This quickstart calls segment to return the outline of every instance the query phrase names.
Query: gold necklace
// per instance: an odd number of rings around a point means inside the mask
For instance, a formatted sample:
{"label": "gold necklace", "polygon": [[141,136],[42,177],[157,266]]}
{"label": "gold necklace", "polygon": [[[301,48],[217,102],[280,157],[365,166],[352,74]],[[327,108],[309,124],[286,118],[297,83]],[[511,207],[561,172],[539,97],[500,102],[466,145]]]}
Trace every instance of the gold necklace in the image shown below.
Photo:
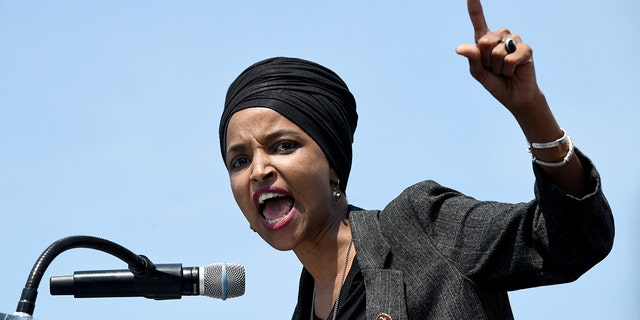
{"label": "gold necklace", "polygon": [[[337,294],[337,297],[334,306],[333,311],[333,315],[332,320],[336,319],[339,303],[341,290],[344,283],[347,267],[349,260],[350,253],[353,243],[353,239],[351,239],[347,251],[342,272],[340,284]],[[314,288],[312,298],[311,311],[310,320],[314,320],[314,313],[315,295],[316,291],[315,280],[314,282]]]}

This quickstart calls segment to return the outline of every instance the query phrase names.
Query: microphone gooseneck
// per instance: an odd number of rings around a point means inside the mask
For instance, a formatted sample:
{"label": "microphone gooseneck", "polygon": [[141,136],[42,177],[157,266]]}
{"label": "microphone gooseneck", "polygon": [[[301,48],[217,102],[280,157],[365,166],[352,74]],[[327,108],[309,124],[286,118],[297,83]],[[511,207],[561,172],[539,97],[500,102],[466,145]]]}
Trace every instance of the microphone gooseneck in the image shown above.
{"label": "microphone gooseneck", "polygon": [[184,295],[202,295],[225,300],[243,295],[245,290],[245,274],[243,265],[228,263],[216,263],[201,267],[183,268],[181,264],[161,264],[155,265],[145,255],[138,255],[112,241],[92,236],[80,235],[63,238],[54,242],[42,253],[32,268],[23,290],[15,313],[11,316],[0,312],[0,320],[11,320],[32,319],[38,287],[47,268],[58,255],[67,250],[74,248],[87,248],[99,250],[110,254],[127,263],[129,269],[123,270],[74,272],[74,276],[50,277],[50,294],[72,294],[77,297],[118,297],[141,296],[158,300],[171,299],[179,299]]}
{"label": "microphone gooseneck", "polygon": [[58,255],[67,250],[74,248],[89,248],[103,251],[119,258],[128,264],[131,271],[140,274],[144,274],[150,270],[154,269],[153,263],[145,256],[137,255],[125,248],[108,240],[96,237],[80,235],[63,238],[51,244],[40,256],[34,265],[27,280],[16,310],[16,314],[25,314],[32,317],[35,306],[35,301],[37,297],[37,289],[41,281],[45,271],[51,263]]}

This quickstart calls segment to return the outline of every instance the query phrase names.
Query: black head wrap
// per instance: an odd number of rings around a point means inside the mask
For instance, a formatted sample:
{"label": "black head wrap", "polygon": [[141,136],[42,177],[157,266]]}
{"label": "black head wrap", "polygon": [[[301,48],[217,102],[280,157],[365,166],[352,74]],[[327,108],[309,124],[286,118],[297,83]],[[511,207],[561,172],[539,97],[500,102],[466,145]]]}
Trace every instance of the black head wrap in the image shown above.
{"label": "black head wrap", "polygon": [[226,137],[229,120],[235,112],[252,107],[265,107],[276,111],[300,127],[319,145],[327,158],[330,165],[338,175],[342,189],[346,189],[352,162],[352,144],[357,123],[356,103],[347,86],[338,75],[329,69],[313,62],[295,58],[276,57],[264,60],[254,64],[242,72],[228,89],[219,127],[220,146],[223,159],[226,164]]}

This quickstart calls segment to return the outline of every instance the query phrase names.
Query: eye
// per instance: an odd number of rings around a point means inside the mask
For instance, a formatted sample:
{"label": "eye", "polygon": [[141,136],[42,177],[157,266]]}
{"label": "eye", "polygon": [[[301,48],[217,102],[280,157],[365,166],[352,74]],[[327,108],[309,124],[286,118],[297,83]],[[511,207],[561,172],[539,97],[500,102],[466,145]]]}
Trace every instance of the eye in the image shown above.
{"label": "eye", "polygon": [[229,170],[236,170],[242,168],[246,166],[250,163],[250,161],[247,157],[243,156],[238,156],[231,160],[230,164],[229,165]]}
{"label": "eye", "polygon": [[299,144],[295,142],[291,141],[281,141],[274,146],[274,152],[277,153],[282,153],[287,154],[292,152],[296,150],[299,146]]}

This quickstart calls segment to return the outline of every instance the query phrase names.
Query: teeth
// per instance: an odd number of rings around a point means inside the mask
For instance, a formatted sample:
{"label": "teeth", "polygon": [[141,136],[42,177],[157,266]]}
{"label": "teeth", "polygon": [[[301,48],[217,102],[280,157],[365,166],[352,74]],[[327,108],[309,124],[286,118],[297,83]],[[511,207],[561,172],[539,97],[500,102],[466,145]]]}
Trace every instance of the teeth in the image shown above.
{"label": "teeth", "polygon": [[265,219],[267,223],[272,225],[277,223],[284,219],[286,216],[285,214],[285,216],[274,219],[266,219],[265,217]]}
{"label": "teeth", "polygon": [[266,200],[278,197],[282,197],[283,195],[275,193],[264,193],[260,195],[258,200],[259,204],[263,204]]}

